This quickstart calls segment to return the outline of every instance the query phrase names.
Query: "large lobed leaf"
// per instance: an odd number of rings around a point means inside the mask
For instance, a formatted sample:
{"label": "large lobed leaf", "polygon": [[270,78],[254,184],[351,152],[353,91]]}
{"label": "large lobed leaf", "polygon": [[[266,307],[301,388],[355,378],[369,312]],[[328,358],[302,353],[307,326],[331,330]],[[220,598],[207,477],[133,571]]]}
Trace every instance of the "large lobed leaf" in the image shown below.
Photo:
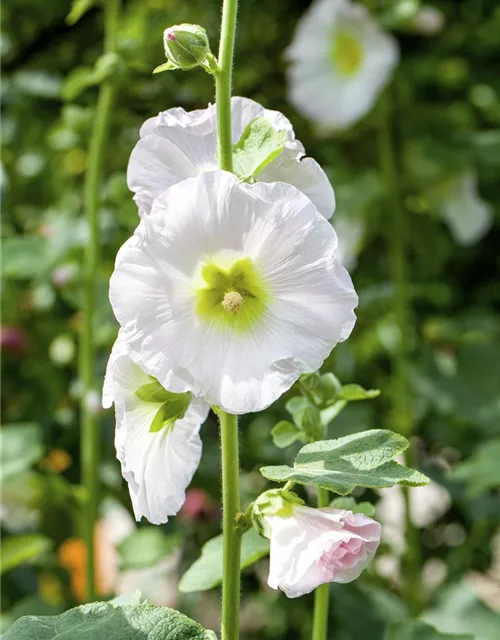
{"label": "large lobed leaf", "polygon": [[89,640],[113,640],[210,640],[213,636],[198,624],[177,611],[164,607],[142,604],[117,606],[111,603],[103,603],[97,602],[78,607],[56,616],[28,616],[18,619],[3,636],[3,640]]}
{"label": "large lobed leaf", "polygon": [[409,443],[403,436],[387,430],[370,430],[333,440],[320,441],[306,445],[298,452],[293,468],[285,465],[260,468],[261,472],[267,479],[279,482],[293,481],[300,484],[317,486],[345,496],[352,492],[356,486],[375,488],[389,487],[398,484],[417,486],[428,484],[428,479],[423,474],[397,463],[394,459],[408,447]]}
{"label": "large lobed leaf", "polygon": [[[185,593],[202,591],[214,588],[222,582],[223,551],[223,536],[219,535],[211,539],[203,546],[200,558],[192,564],[183,576],[179,585],[180,591]],[[242,539],[240,566],[242,570],[258,561],[269,553],[269,541],[261,536],[252,528],[243,534]]]}

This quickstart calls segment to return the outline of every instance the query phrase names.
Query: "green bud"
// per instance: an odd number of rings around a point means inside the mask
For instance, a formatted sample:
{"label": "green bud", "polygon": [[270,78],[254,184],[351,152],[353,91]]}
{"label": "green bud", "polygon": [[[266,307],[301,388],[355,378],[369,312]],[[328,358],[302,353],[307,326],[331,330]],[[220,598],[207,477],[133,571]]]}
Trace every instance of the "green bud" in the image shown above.
{"label": "green bud", "polygon": [[266,518],[274,516],[285,518],[290,517],[293,513],[294,505],[300,504],[305,504],[303,500],[293,492],[282,489],[274,489],[262,493],[256,500],[253,505],[252,514],[252,523],[255,529],[263,536],[269,538],[271,534],[270,526]]}
{"label": "green bud", "polygon": [[205,30],[198,25],[182,24],[167,28],[164,32],[164,46],[169,68],[176,69],[188,70],[203,64],[210,53],[210,48],[208,38]]}
{"label": "green bud", "polygon": [[293,417],[296,424],[306,435],[309,441],[313,442],[315,441],[322,440],[325,436],[325,426],[322,424],[320,411],[312,405],[308,404],[300,409]]}

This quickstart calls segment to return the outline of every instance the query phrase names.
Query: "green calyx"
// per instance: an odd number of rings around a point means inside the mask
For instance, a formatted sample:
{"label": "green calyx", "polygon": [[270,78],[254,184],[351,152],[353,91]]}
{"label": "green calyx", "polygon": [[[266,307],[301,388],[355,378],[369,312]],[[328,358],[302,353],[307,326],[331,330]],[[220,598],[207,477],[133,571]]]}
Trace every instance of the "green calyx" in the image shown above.
{"label": "green calyx", "polygon": [[255,529],[263,536],[269,538],[271,534],[271,529],[269,523],[266,518],[277,516],[281,518],[288,518],[292,516],[295,506],[304,504],[303,500],[293,492],[283,489],[276,489],[264,492],[257,498],[253,505],[252,512],[252,523]]}
{"label": "green calyx", "polygon": [[152,382],[143,385],[136,390],[135,395],[145,402],[151,402],[160,405],[150,426],[149,432],[158,432],[164,428],[173,429],[176,421],[184,418],[186,412],[189,407],[191,399],[191,395],[189,392],[177,394],[169,391],[162,387],[158,381],[151,377]]}
{"label": "green calyx", "polygon": [[206,321],[227,327],[239,333],[243,333],[257,323],[264,314],[269,297],[265,283],[262,278],[257,272],[253,263],[249,258],[243,258],[233,263],[228,269],[211,262],[206,264],[202,267],[201,276],[205,283],[203,287],[196,290],[196,313]]}
{"label": "green calyx", "polygon": [[341,74],[348,77],[354,75],[360,68],[364,54],[362,46],[358,39],[350,33],[344,31],[340,31],[335,34],[334,42],[331,51],[331,58],[335,66]]}

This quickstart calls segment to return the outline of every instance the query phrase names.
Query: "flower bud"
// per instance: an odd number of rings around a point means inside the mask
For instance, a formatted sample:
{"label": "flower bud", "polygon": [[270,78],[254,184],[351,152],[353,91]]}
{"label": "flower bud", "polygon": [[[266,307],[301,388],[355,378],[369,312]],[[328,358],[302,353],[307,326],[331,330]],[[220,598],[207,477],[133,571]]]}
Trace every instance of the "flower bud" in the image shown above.
{"label": "flower bud", "polygon": [[167,28],[164,32],[164,42],[165,54],[172,68],[187,70],[200,65],[204,62],[210,52],[210,48],[208,38],[205,30],[198,25],[182,24]]}
{"label": "flower bud", "polygon": [[282,517],[286,517],[292,513],[294,504],[304,505],[304,501],[294,493],[283,489],[276,489],[267,491],[261,494],[254,503],[252,513],[252,523],[255,529],[263,536],[269,538],[271,537],[271,530],[269,524],[269,519],[275,516]]}

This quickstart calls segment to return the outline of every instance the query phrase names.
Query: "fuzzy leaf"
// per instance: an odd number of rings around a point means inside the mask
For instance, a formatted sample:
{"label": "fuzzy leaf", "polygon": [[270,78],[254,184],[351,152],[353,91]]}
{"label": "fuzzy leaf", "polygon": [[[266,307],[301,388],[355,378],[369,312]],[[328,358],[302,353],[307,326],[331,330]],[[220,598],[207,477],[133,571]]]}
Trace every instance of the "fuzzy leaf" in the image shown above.
{"label": "fuzzy leaf", "polygon": [[364,388],[357,384],[350,384],[342,386],[338,394],[339,398],[348,401],[354,401],[372,399],[380,395],[380,390],[376,389],[365,390]]}
{"label": "fuzzy leaf", "polygon": [[241,178],[245,180],[254,177],[280,154],[285,145],[287,136],[285,131],[276,131],[268,121],[264,118],[260,117],[253,120],[246,127],[240,139],[233,147],[233,153],[234,171]]}
{"label": "fuzzy leaf", "polygon": [[[220,534],[206,543],[202,548],[201,555],[186,572],[181,579],[179,586],[180,591],[184,593],[203,591],[216,587],[222,582],[223,550],[223,538]],[[258,561],[269,553],[269,541],[261,536],[252,528],[243,534],[242,542],[240,566],[242,570]]]}
{"label": "fuzzy leaf", "polygon": [[2,540],[1,550],[0,554],[1,560],[1,566],[0,573],[4,573],[22,564],[34,559],[42,553],[50,549],[53,543],[47,537],[40,534],[23,534],[10,536]]}
{"label": "fuzzy leaf", "polygon": [[286,448],[301,438],[304,434],[292,423],[283,419],[273,427],[271,434],[275,445],[280,448]]}
{"label": "fuzzy leaf", "polygon": [[118,551],[120,559],[120,570],[135,569],[154,566],[158,562],[166,556],[170,555],[179,544],[179,538],[174,534],[170,535],[166,535],[157,527],[148,526],[135,531],[121,542],[118,546]]}
{"label": "fuzzy leaf", "polygon": [[356,486],[375,488],[389,487],[398,484],[417,486],[428,484],[428,479],[422,474],[397,463],[393,460],[408,447],[409,443],[403,436],[387,430],[370,430],[334,440],[325,440],[306,445],[299,451],[293,468],[286,465],[262,468],[261,472],[267,479],[279,482],[292,481],[301,484],[318,486],[342,495],[350,494]]}
{"label": "fuzzy leaf", "polygon": [[145,604],[115,606],[111,603],[96,602],[72,609],[58,616],[28,616],[18,619],[3,636],[3,640],[82,640],[109,640],[113,638],[124,640],[183,640],[208,640],[213,637],[198,624],[182,614],[169,608]]}

